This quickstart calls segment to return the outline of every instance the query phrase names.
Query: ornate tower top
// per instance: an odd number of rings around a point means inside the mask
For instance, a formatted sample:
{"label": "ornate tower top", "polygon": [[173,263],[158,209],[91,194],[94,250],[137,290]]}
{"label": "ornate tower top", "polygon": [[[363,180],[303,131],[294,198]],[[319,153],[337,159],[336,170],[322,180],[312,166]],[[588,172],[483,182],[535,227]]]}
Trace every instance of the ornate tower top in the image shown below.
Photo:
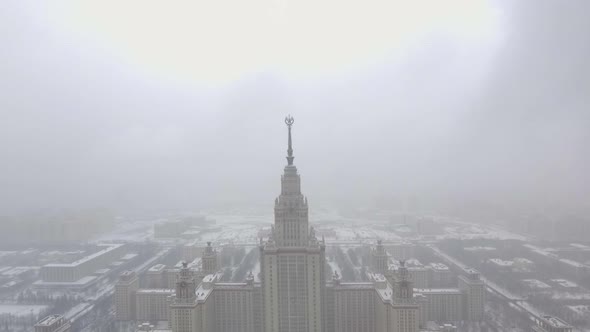
{"label": "ornate tower top", "polygon": [[189,268],[187,262],[183,261],[181,269],[177,275],[176,286],[176,294],[175,303],[192,303],[196,295],[195,294],[196,286],[193,273]]}
{"label": "ornate tower top", "polygon": [[398,269],[400,280],[404,281],[408,281],[410,279],[409,272],[408,268],[405,265],[406,261],[404,260],[399,260],[399,271]]}
{"label": "ornate tower top", "polygon": [[292,146],[291,129],[292,126],[294,122],[293,116],[289,115],[285,118],[285,122],[288,127],[288,148],[287,153],[288,151],[288,156],[286,157],[288,162],[288,165],[293,165],[293,159],[294,159]]}
{"label": "ornate tower top", "polygon": [[396,301],[403,302],[413,301],[413,283],[410,277],[408,269],[405,265],[405,260],[400,260],[399,263],[400,265],[398,271],[398,278],[395,284],[396,292]]}

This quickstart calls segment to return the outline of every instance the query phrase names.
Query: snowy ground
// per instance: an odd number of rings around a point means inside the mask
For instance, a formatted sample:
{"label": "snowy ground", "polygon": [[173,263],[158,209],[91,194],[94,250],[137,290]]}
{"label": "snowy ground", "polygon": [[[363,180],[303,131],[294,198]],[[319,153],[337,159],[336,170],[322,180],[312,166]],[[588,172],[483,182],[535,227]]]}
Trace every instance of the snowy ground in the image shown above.
{"label": "snowy ground", "polygon": [[551,281],[556,283],[565,288],[577,288],[578,286],[577,284],[571,281],[564,279],[551,279]]}
{"label": "snowy ground", "polygon": [[5,314],[10,314],[13,316],[22,316],[33,315],[35,316],[39,314],[44,310],[48,308],[47,306],[43,305],[18,305],[16,304],[12,305],[0,304],[0,315]]}
{"label": "snowy ground", "polygon": [[338,273],[339,276],[342,276],[342,274],[341,270],[339,266],[335,261],[329,260],[328,259],[328,264],[329,264],[332,271]]}

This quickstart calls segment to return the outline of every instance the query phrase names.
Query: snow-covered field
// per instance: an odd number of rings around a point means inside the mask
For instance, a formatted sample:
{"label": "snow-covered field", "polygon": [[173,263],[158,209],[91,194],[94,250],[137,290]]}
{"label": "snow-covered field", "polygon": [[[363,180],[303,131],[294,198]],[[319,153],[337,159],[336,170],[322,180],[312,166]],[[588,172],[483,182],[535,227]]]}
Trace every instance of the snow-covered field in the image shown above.
{"label": "snow-covered field", "polygon": [[436,237],[439,239],[460,239],[464,240],[473,239],[486,239],[509,240],[511,239],[525,241],[528,239],[521,235],[513,233],[495,226],[481,225],[477,224],[453,222],[455,223],[447,224],[444,228],[444,234]]}
{"label": "snow-covered field", "polygon": [[556,300],[590,300],[590,293],[583,293],[577,292],[573,293],[569,292],[553,292],[552,294],[552,298]]}
{"label": "snow-covered field", "polygon": [[[327,242],[349,242],[353,243],[372,242],[378,239],[388,242],[406,239],[418,239],[421,237],[415,233],[412,226],[403,224],[396,225],[384,220],[373,220],[358,218],[347,218],[334,213],[322,212],[314,214],[310,210],[310,225],[315,226],[318,237],[324,236]],[[273,222],[273,210],[269,209],[268,213],[241,213],[234,211],[224,214],[218,211],[206,215],[207,219],[215,221],[215,223],[204,226],[199,226],[192,228],[184,234],[184,238],[204,243],[209,241],[217,243],[256,244]],[[439,221],[445,219],[439,218],[438,224],[442,226],[442,234],[436,235],[436,239],[497,239],[504,240],[508,239],[527,240],[524,236],[507,231],[496,226],[454,221]],[[153,238],[153,228],[155,223],[163,220],[152,220],[130,221],[119,223],[113,232],[101,236],[95,240],[99,242],[119,241],[130,242],[142,241]]]}
{"label": "snow-covered field", "polygon": [[547,284],[539,280],[535,279],[523,279],[522,281],[526,284],[531,288],[538,289],[549,289],[552,287]]}

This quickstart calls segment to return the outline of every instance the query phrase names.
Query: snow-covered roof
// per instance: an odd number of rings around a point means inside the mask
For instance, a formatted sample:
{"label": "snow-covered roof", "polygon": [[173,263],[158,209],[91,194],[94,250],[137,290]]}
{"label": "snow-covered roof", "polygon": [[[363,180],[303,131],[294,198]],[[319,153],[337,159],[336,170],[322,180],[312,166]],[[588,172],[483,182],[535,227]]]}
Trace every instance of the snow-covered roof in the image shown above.
{"label": "snow-covered roof", "polygon": [[514,261],[507,260],[503,260],[498,258],[493,258],[488,260],[490,261],[490,262],[496,265],[503,267],[510,267],[514,265]]}
{"label": "snow-covered roof", "polygon": [[175,291],[174,289],[160,288],[162,289],[139,289],[137,290],[137,294],[157,294],[172,295],[176,292]]}
{"label": "snow-covered roof", "polygon": [[461,294],[461,291],[457,288],[416,288],[415,287],[414,292],[427,295],[430,294]]}
{"label": "snow-covered roof", "polygon": [[107,253],[116,249],[124,245],[125,244],[109,244],[105,245],[101,245],[101,246],[105,246],[106,248],[99,251],[90,255],[84,257],[74,262],[70,263],[58,263],[46,264],[45,267],[72,267],[80,265],[96,258]]}

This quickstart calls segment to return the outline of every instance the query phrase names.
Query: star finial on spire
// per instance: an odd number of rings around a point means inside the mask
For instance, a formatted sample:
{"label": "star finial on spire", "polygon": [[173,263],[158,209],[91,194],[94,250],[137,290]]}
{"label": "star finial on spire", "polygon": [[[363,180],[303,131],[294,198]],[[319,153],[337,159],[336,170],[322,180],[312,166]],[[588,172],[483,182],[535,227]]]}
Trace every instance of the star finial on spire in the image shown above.
{"label": "star finial on spire", "polygon": [[289,115],[285,118],[285,122],[288,127],[288,148],[287,153],[288,151],[288,156],[286,157],[288,162],[288,165],[293,165],[293,159],[294,159],[292,146],[291,129],[292,126],[294,122],[293,116]]}

